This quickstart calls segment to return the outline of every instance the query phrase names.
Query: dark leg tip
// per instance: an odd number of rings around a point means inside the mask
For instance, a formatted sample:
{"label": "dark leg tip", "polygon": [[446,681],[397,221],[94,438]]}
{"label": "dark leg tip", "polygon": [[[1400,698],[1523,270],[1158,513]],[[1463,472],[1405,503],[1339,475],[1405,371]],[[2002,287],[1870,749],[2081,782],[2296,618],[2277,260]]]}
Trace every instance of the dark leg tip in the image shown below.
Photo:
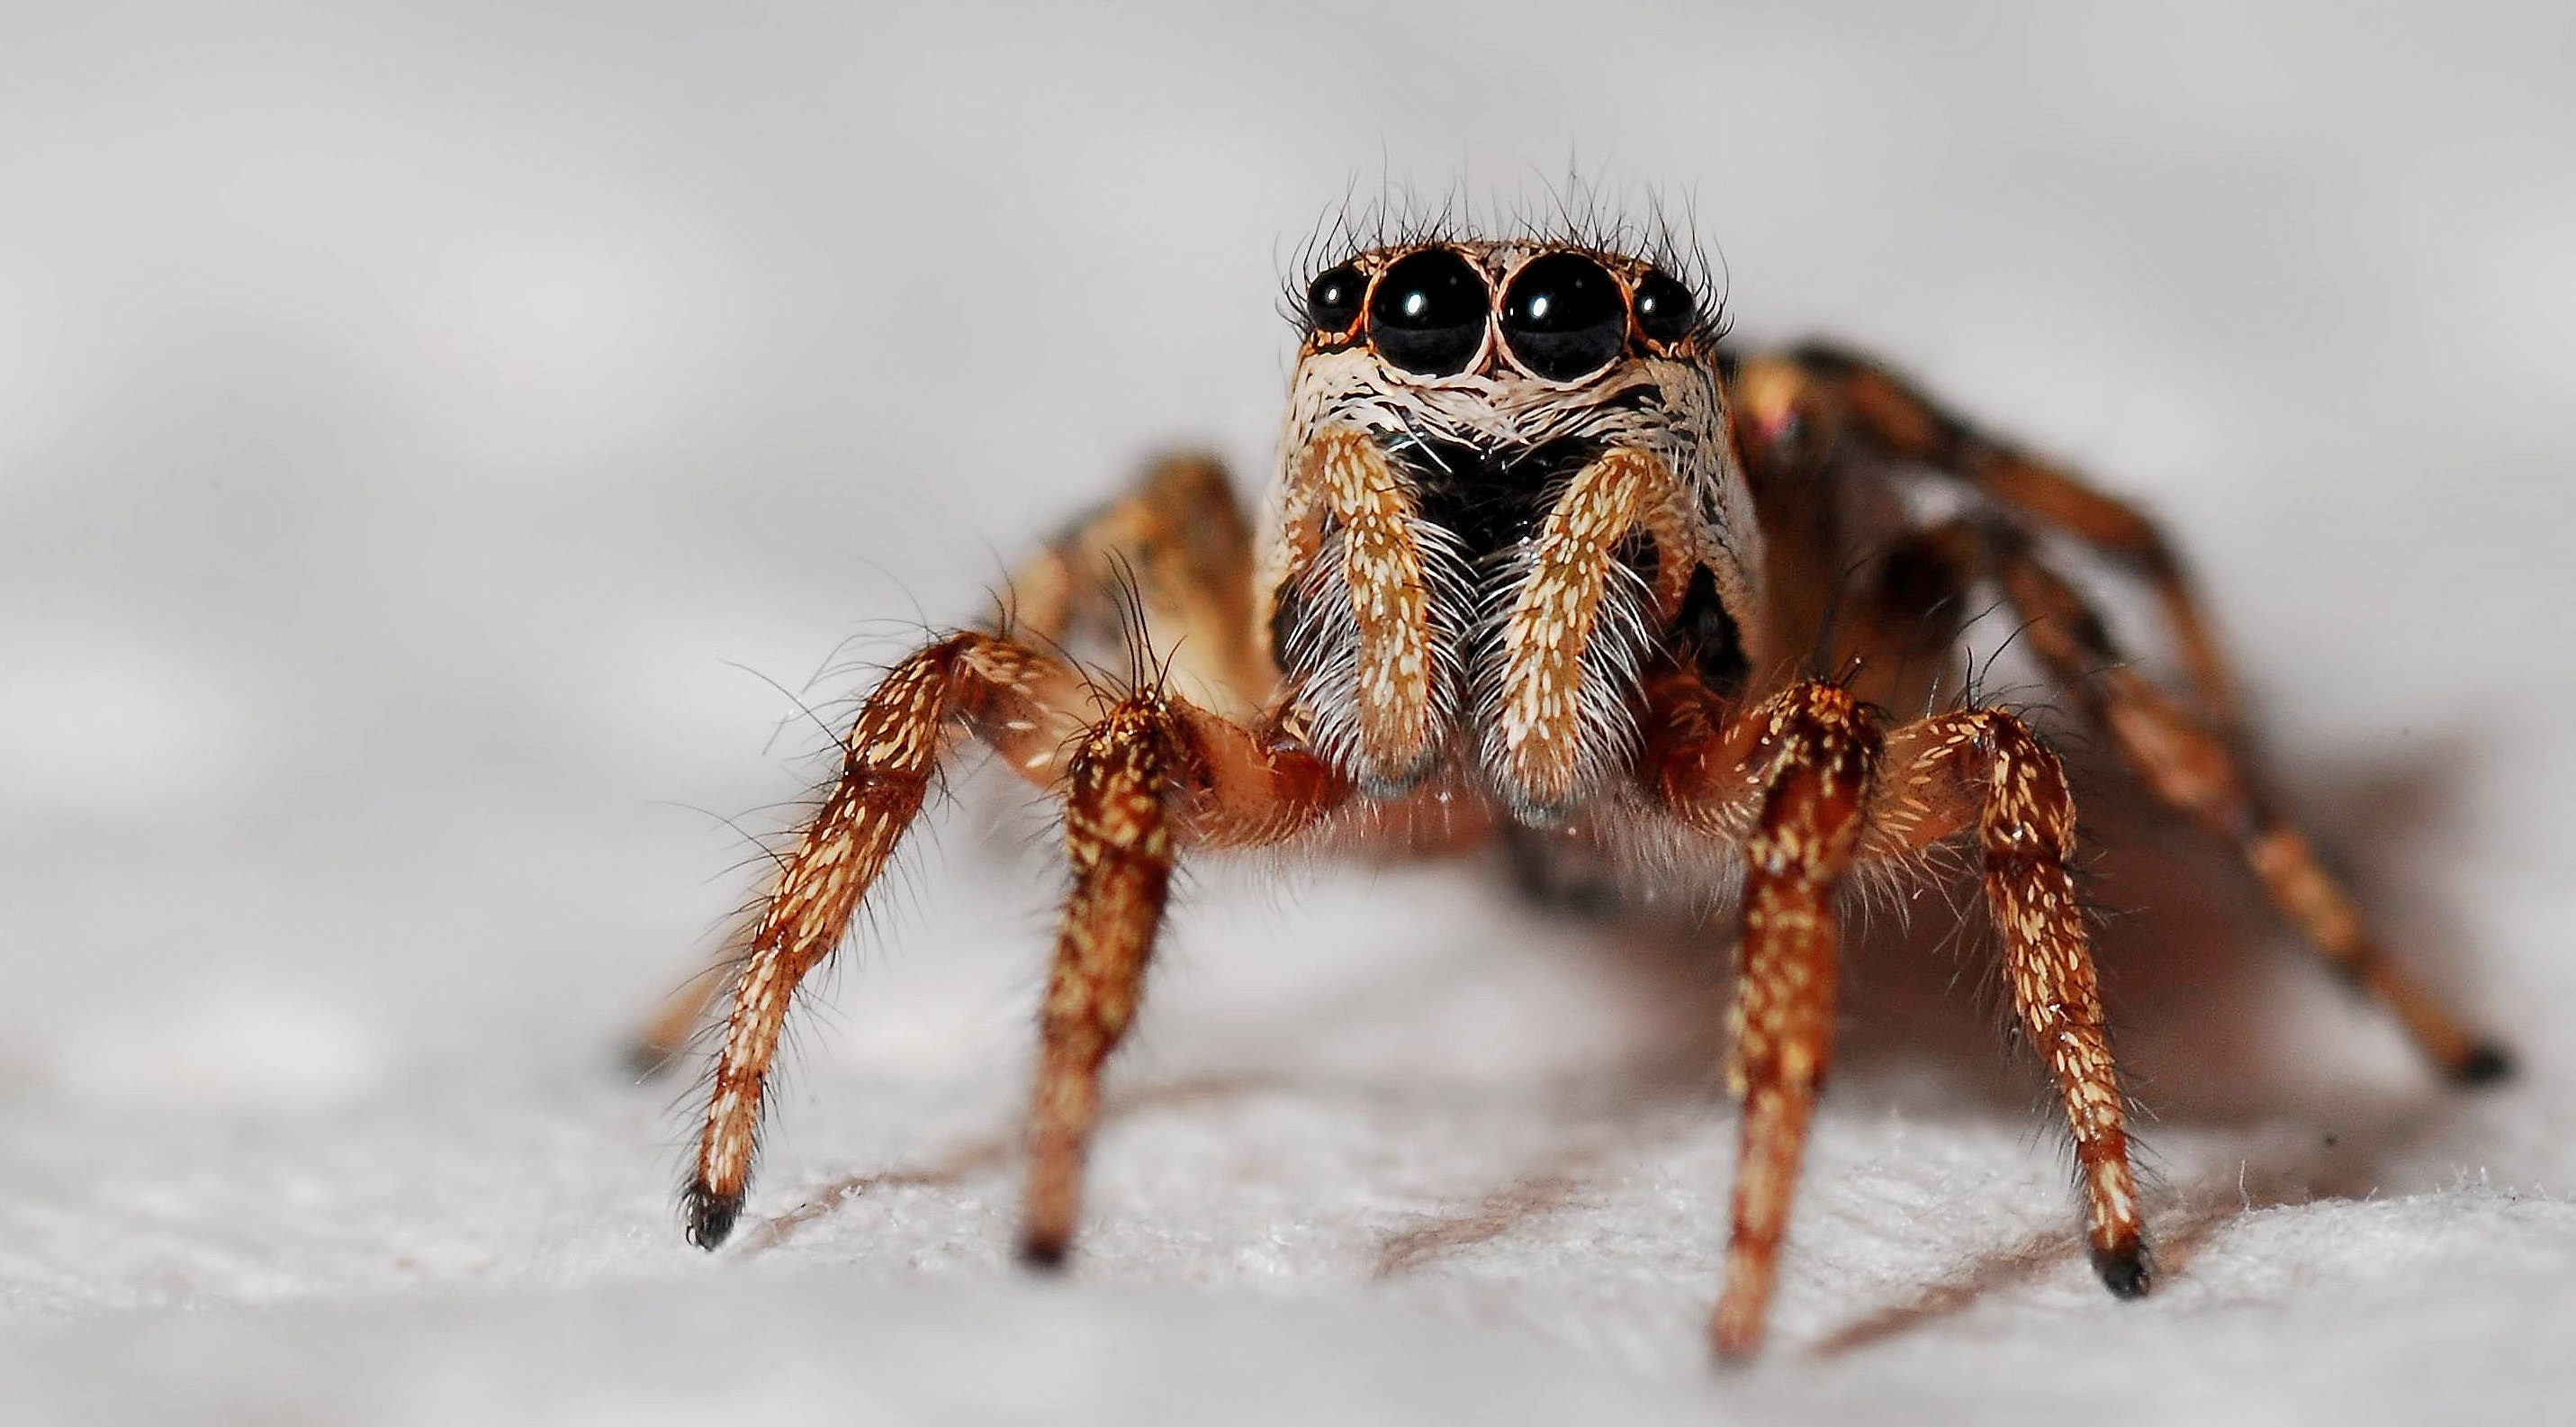
{"label": "dark leg tip", "polygon": [[2106,1287],[2116,1298],[2137,1299],[2147,1295],[2152,1285],[2153,1271],[2150,1255],[2144,1241],[2134,1241],[2108,1250],[2097,1248],[2092,1251],[2092,1263]]}
{"label": "dark leg tip", "polygon": [[677,1049],[647,1040],[639,1040],[629,1044],[624,1050],[621,1058],[625,1068],[633,1078],[639,1081],[655,1077],[672,1067],[678,1058]]}
{"label": "dark leg tip", "polygon": [[2511,1078],[2515,1072],[2515,1065],[2509,1053],[2495,1043],[2479,1043],[2452,1071],[2452,1079],[2461,1086],[2478,1087],[2496,1084]]}
{"label": "dark leg tip", "polygon": [[1069,1245],[1063,1238],[1031,1236],[1023,1241],[1019,1255],[1020,1263],[1030,1271],[1052,1275],[1064,1272],[1069,1255]]}
{"label": "dark leg tip", "polygon": [[682,1194],[684,1232],[689,1242],[699,1248],[712,1251],[721,1245],[730,1236],[742,1209],[745,1197],[741,1194],[716,1194],[701,1181],[693,1180]]}

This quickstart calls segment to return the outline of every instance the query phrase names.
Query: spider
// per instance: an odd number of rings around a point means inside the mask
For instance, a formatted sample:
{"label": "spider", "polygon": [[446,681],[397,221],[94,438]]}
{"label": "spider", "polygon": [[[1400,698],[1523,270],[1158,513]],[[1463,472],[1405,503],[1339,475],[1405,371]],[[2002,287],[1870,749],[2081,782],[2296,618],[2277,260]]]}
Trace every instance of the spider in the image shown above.
{"label": "spider", "polygon": [[[1633,897],[1716,887],[1738,923],[1727,1083],[1740,1104],[1740,1150],[1711,1346],[1730,1359],[1758,1349],[1813,1108],[1831,1058],[1843,886],[1954,840],[1972,844],[2021,1035],[2045,1067],[2071,1133],[2090,1260],[2113,1295],[2144,1295],[2154,1273],[2073,858],[2076,817],[2059,757],[2016,712],[1965,699],[1961,643],[1973,597],[1999,599],[2076,717],[2103,732],[2146,791],[2232,845],[2280,912],[2329,963],[2390,1010],[2434,1066],[2462,1084],[2501,1078],[2508,1061],[2380,952],[2350,897],[2248,769],[2233,681],[2180,561],[2147,518],[2060,468],[1981,432],[1878,364],[1823,346],[1738,355],[1681,247],[1595,235],[1495,240],[1451,232],[1358,241],[1290,296],[1301,335],[1280,456],[1258,536],[1211,458],[1172,457],[1035,558],[991,622],[935,638],[885,672],[839,747],[840,772],[728,950],[729,997],[683,1217],[693,1244],[719,1246],[742,1211],[772,1061],[798,985],[831,955],[945,766],[969,737],[1059,802],[1071,880],[1045,993],[1028,1136],[1022,1258],[1059,1266],[1074,1236],[1102,1069],[1131,1023],[1182,852],[1284,846],[1372,859],[1498,840],[1531,866],[1602,868]],[[2045,550],[2088,546],[2150,591],[2179,654],[2178,688],[2126,664],[2102,621]],[[682,992],[644,1037],[647,1054],[667,1057],[686,1039],[704,993]],[[1067,650],[1078,640],[1127,644],[1133,678],[1095,679]]]}

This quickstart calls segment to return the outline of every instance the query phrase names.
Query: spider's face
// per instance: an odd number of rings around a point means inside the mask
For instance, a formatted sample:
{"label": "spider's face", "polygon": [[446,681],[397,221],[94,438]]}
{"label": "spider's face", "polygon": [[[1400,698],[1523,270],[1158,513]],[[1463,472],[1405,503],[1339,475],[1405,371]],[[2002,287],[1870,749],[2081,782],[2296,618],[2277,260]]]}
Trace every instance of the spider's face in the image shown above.
{"label": "spider's face", "polygon": [[1715,325],[1701,297],[1646,259],[1546,242],[1440,241],[1366,251],[1327,269],[1306,288],[1300,353],[1261,591],[1271,645],[1316,743],[1367,791],[1394,794],[1446,761],[1473,772],[1525,821],[1555,822],[1586,798],[1629,751],[1637,682],[1648,660],[1669,651],[1741,682],[1759,582],[1760,546],[1713,363]]}

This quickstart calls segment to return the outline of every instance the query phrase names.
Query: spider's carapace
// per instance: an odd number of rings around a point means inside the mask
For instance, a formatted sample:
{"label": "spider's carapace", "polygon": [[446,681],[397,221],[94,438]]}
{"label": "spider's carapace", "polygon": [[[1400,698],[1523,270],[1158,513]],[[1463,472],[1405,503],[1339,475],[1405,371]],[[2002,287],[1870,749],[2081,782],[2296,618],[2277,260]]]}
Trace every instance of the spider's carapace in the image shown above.
{"label": "spider's carapace", "polygon": [[[1828,1068],[1840,942],[1836,892],[1862,864],[1902,862],[1952,838],[1973,843],[2019,1027],[2053,1082],[2073,1141],[2091,1258],[2113,1293],[2145,1293],[2152,1270],[2085,919],[2069,869],[2076,817],[2058,757],[2017,715],[1967,700],[1958,642],[1974,607],[2000,598],[2075,713],[2099,727],[2148,791],[2234,845],[2277,907],[2322,955],[2386,1004],[2440,1069],[2465,1082],[2499,1077],[2506,1061],[2380,954],[2350,899],[2247,771],[2230,677],[2177,559],[2146,519],[2064,471],[1981,434],[1878,366],[1821,348],[1734,358],[1685,264],[1587,243],[1438,237],[1374,246],[1326,264],[1297,303],[1302,335],[1279,464],[1257,535],[1212,461],[1173,458],[1045,551],[1015,579],[1008,618],[933,640],[886,674],[843,741],[841,770],[728,955],[730,1000],[685,1212],[690,1239],[714,1247],[743,1206],[766,1084],[795,987],[835,949],[952,750],[971,737],[1061,803],[1072,882],[1047,990],[1029,1136],[1024,1256],[1054,1265],[1070,1247],[1102,1065],[1129,1026],[1177,857],[1190,848],[1298,844],[1365,859],[1504,837],[1535,863],[1571,857],[1636,894],[1716,887],[1738,950],[1728,1081],[1741,1102],[1741,1146],[1713,1345],[1738,1356],[1759,1344],[1812,1107]],[[2187,679],[2167,689],[2121,661],[2103,622],[2040,552],[2047,534],[2085,543],[2144,582],[2161,608]],[[1106,688],[1065,656],[1085,640],[1125,641],[1135,679]],[[702,1009],[683,995],[647,1034],[647,1054],[667,1057]],[[1908,486],[1944,487],[1949,515],[1923,521]]]}

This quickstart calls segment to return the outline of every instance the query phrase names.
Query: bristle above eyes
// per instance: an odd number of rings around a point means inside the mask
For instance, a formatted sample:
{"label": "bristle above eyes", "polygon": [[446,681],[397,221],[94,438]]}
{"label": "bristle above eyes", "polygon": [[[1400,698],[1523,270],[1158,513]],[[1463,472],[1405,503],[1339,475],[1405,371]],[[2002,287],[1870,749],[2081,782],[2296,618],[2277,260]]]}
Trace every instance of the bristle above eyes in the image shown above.
{"label": "bristle above eyes", "polygon": [[1676,204],[1653,192],[1614,194],[1605,186],[1571,172],[1561,185],[1547,184],[1536,199],[1528,192],[1478,203],[1457,183],[1435,198],[1413,185],[1387,180],[1365,198],[1355,182],[1340,204],[1323,214],[1297,247],[1283,274],[1281,312],[1294,325],[1305,326],[1307,292],[1317,276],[1369,253],[1439,244],[1520,243],[1642,261],[1682,284],[1696,299],[1699,335],[1711,343],[1724,334],[1726,286],[1722,264],[1714,262],[1697,240],[1694,206],[1686,199]]}

